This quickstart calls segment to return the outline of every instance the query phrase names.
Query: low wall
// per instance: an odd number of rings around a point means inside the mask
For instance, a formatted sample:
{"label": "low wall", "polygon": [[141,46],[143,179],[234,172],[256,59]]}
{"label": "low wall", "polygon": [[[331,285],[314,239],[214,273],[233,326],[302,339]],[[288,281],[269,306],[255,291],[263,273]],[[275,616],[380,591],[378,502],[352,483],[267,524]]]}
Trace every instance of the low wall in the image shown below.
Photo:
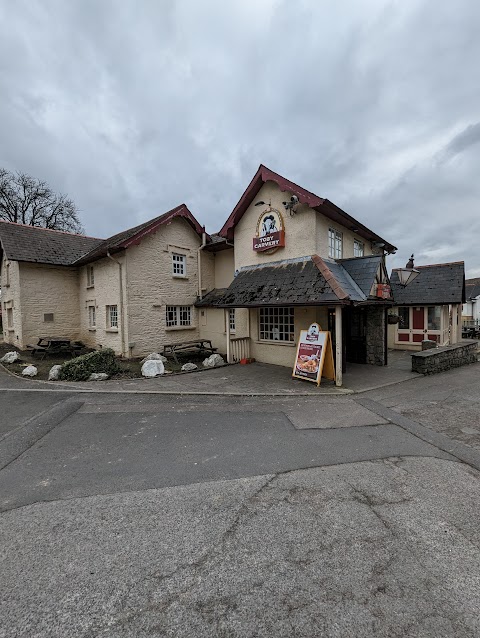
{"label": "low wall", "polygon": [[454,345],[441,347],[412,354],[412,371],[418,373],[427,375],[442,372],[457,367],[473,363],[477,361],[477,352],[478,342],[463,341]]}

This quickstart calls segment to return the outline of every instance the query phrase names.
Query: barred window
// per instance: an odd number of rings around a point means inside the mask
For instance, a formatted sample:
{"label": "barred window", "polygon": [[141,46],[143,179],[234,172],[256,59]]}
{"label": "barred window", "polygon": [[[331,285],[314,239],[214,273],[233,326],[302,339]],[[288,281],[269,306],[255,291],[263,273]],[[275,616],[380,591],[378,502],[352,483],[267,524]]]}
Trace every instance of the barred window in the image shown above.
{"label": "barred window", "polygon": [[96,309],[94,305],[88,307],[89,327],[92,328],[96,327]]}
{"label": "barred window", "polygon": [[229,320],[230,332],[235,332],[235,309],[229,309]]}
{"label": "barred window", "polygon": [[361,242],[355,239],[354,242],[354,257],[363,257],[364,255],[364,244]]}
{"label": "barred window", "polygon": [[343,238],[342,233],[334,229],[329,228],[329,257],[336,259],[342,258],[343,248],[342,246],[343,242]]}
{"label": "barred window", "polygon": [[107,328],[118,328],[118,306],[116,305],[109,305],[111,306],[107,306]]}
{"label": "barred window", "polygon": [[185,326],[191,326],[191,306],[166,306],[166,327]]}
{"label": "barred window", "polygon": [[259,315],[259,340],[274,341],[294,342],[294,308],[282,307],[277,308],[260,308]]}
{"label": "barred window", "polygon": [[186,256],[184,255],[172,253],[172,260],[173,276],[186,276]]}

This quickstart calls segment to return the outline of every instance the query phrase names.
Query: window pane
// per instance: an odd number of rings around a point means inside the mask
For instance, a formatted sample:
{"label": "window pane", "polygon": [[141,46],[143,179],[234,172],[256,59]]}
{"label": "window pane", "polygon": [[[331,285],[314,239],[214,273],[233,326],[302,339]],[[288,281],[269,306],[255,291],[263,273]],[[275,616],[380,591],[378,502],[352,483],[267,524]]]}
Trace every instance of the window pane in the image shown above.
{"label": "window pane", "polygon": [[434,307],[428,307],[428,330],[441,330],[441,306],[436,306]]}
{"label": "window pane", "polygon": [[109,327],[113,328],[117,328],[118,326],[118,312],[116,304],[108,307],[108,321]]}
{"label": "window pane", "polygon": [[294,341],[294,308],[282,307],[284,308],[261,308],[259,312],[259,336],[260,340],[278,341]]}
{"label": "window pane", "polygon": [[398,325],[399,329],[409,329],[410,327],[409,314],[409,307],[399,307],[399,311],[400,321]]}
{"label": "window pane", "polygon": [[173,254],[172,257],[173,274],[182,276],[186,274],[186,255]]}

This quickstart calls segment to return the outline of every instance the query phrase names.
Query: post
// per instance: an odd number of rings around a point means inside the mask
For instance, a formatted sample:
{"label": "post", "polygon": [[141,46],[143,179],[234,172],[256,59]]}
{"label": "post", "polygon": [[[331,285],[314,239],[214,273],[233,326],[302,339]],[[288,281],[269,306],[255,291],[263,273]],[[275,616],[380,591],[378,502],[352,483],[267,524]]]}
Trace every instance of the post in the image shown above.
{"label": "post", "polygon": [[452,307],[452,321],[451,325],[450,344],[454,344],[459,341],[458,334],[459,330],[458,321],[458,312],[459,306],[455,303]]}
{"label": "post", "polygon": [[342,306],[335,306],[335,352],[336,374],[336,386],[342,386],[342,317]]}
{"label": "post", "polygon": [[231,363],[231,353],[230,330],[229,309],[225,308],[227,309],[224,309],[225,316],[226,330],[226,341],[227,339],[226,348],[227,352],[226,350],[227,363]]}

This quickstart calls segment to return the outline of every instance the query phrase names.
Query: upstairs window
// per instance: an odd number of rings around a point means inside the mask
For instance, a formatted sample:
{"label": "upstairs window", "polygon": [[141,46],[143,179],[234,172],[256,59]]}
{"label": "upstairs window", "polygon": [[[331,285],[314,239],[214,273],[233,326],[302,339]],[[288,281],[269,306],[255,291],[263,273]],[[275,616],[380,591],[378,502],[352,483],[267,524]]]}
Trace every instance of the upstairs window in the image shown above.
{"label": "upstairs window", "polygon": [[364,255],[364,244],[358,240],[354,239],[354,257],[363,257]]}
{"label": "upstairs window", "polygon": [[186,277],[186,257],[185,255],[173,253],[172,256],[172,263],[173,275],[179,277]]}
{"label": "upstairs window", "polygon": [[334,229],[330,228],[328,232],[329,232],[329,257],[336,259],[342,258],[343,252],[343,238],[342,233]]}
{"label": "upstairs window", "polygon": [[92,266],[87,266],[87,287],[93,287],[94,285],[94,267]]}

